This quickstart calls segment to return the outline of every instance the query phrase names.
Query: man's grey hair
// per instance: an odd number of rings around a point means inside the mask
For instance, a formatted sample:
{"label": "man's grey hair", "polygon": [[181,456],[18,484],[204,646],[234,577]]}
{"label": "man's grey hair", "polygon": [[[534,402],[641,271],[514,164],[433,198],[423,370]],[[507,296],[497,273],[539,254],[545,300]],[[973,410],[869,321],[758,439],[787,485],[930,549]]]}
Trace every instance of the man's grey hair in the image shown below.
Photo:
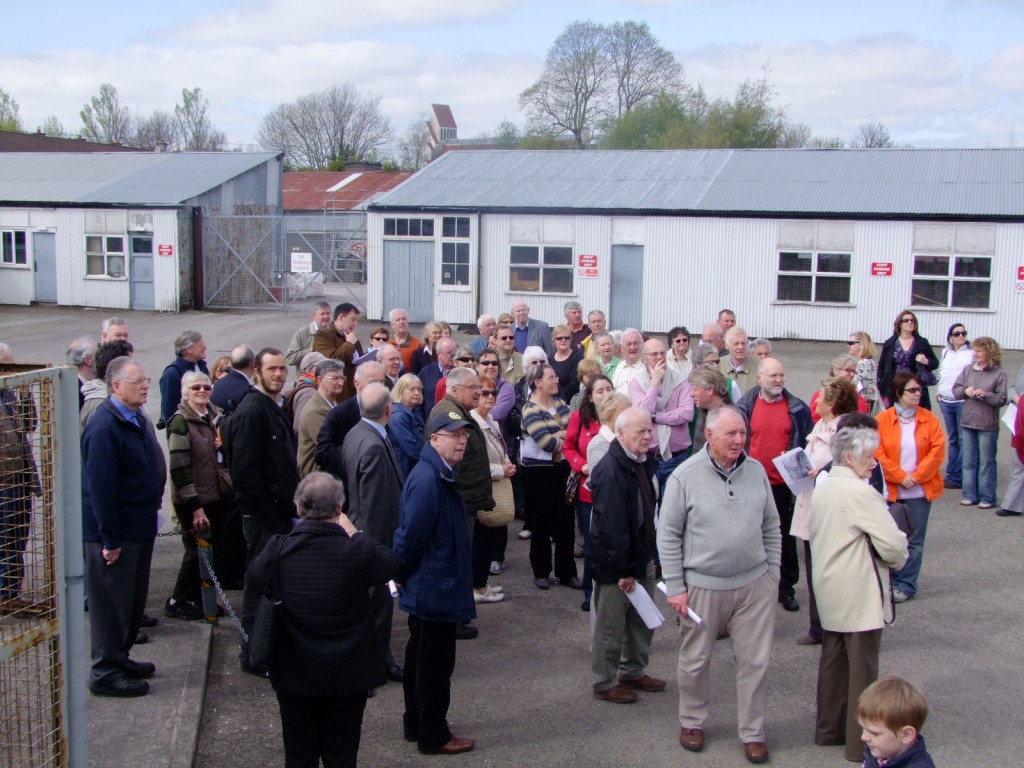
{"label": "man's grey hair", "polygon": [[383,380],[386,375],[383,366],[379,363],[371,361],[358,366],[354,375],[354,381],[364,384],[373,378],[377,377]]}
{"label": "man's grey hair", "polygon": [[345,492],[342,483],[329,473],[317,471],[311,473],[301,480],[296,489],[293,499],[299,518],[306,520],[330,520],[338,516],[345,501]]}
{"label": "man's grey hair", "polygon": [[770,356],[773,350],[773,346],[770,340],[762,337],[758,338],[752,343],[751,348],[755,350],[761,347],[766,347]]}
{"label": "man's grey hair", "polygon": [[78,367],[84,366],[86,358],[94,358],[96,353],[97,345],[95,340],[88,336],[73,340],[66,351],[66,364]]}
{"label": "man's grey hair", "polygon": [[391,402],[391,394],[387,387],[380,383],[374,382],[364,386],[360,393],[359,402],[361,414],[364,418],[375,421],[381,418],[386,414]]}
{"label": "man's grey hair", "polygon": [[447,375],[447,389],[456,386],[464,386],[469,384],[471,380],[478,378],[476,371],[472,368],[455,368]]}
{"label": "man's grey hair", "polygon": [[331,305],[327,301],[322,300],[315,302],[314,309],[314,313],[320,310],[324,309],[331,310]]}
{"label": "man's grey hair", "polygon": [[748,423],[743,412],[735,406],[730,404],[723,404],[722,407],[709,411],[705,421],[705,428],[713,430],[716,428],[718,422],[727,412],[738,416],[745,426]]}
{"label": "man's grey hair", "polygon": [[598,309],[594,309],[589,312],[587,316],[589,321],[590,318],[594,316],[598,316],[602,319],[606,319],[604,312]]}
{"label": "man's grey hair", "polygon": [[693,386],[697,386],[707,389],[712,390],[714,394],[728,401],[730,392],[729,384],[725,376],[718,370],[712,369],[705,367],[700,367],[692,370],[688,375],[688,382]]}
{"label": "man's grey hair", "polygon": [[122,319],[116,316],[113,316],[105,319],[102,323],[101,329],[104,334],[110,331],[111,326],[127,326],[127,323]]}
{"label": "man's grey hair", "polygon": [[243,370],[251,368],[254,364],[256,352],[253,348],[246,344],[241,344],[232,349],[229,357],[232,367],[237,370]]}
{"label": "man's grey hair", "polygon": [[189,391],[193,384],[211,384],[210,379],[205,373],[198,371],[189,371],[182,376],[181,383],[181,402],[187,401]]}
{"label": "man's grey hair", "polygon": [[575,310],[582,311],[582,307],[581,303],[575,300],[569,300],[564,304],[563,311],[566,315],[570,311]]}
{"label": "man's grey hair", "polygon": [[187,349],[202,339],[202,334],[197,331],[189,331],[182,332],[174,339],[174,346],[175,354],[179,356]]}
{"label": "man's grey hair", "polygon": [[724,332],[720,324],[716,322],[711,322],[706,324],[702,328],[702,336],[710,333],[712,336],[721,336]]}
{"label": "man's grey hair", "polygon": [[532,361],[539,360],[547,364],[548,360],[546,352],[540,346],[527,346],[522,354],[522,364],[525,369],[532,364]]}
{"label": "man's grey hair", "polygon": [[692,363],[695,367],[704,364],[706,360],[712,357],[719,357],[719,352],[717,348],[710,344],[700,342],[692,352]]}
{"label": "man's grey hair", "polygon": [[459,344],[451,337],[441,337],[436,343],[435,350],[439,352],[444,351],[454,353]]}
{"label": "man's grey hair", "polygon": [[625,340],[627,336],[633,335],[638,336],[642,344],[643,340],[642,332],[634,328],[628,327],[623,330],[621,335],[620,342]]}
{"label": "man's grey hair", "polygon": [[638,419],[645,419],[647,423],[651,423],[651,419],[649,415],[641,409],[634,407],[629,407],[618,414],[615,421],[614,428],[616,432],[625,430],[631,420]]}
{"label": "man's grey hair", "polygon": [[880,441],[879,435],[875,430],[861,427],[839,429],[834,435],[831,442],[831,449],[833,461],[836,466],[849,466],[843,455],[849,453],[855,461],[863,458],[865,453],[871,454],[877,449]]}
{"label": "man's grey hair", "polygon": [[109,393],[113,393],[113,384],[124,380],[127,368],[133,365],[138,365],[137,361],[132,357],[124,356],[116,358],[109,363],[106,373],[106,381]]}
{"label": "man's grey hair", "polygon": [[739,336],[748,336],[747,332],[741,327],[737,325],[732,327],[726,332],[724,337],[726,342],[728,342],[733,339]]}
{"label": "man's grey hair", "polygon": [[479,316],[476,324],[478,331],[482,331],[485,325],[489,322],[497,322],[493,315],[487,314],[483,314]]}
{"label": "man's grey hair", "polygon": [[314,370],[314,375],[318,380],[328,373],[344,371],[344,365],[341,361],[334,359],[326,359],[317,364]]}
{"label": "man's grey hair", "polygon": [[397,307],[392,309],[389,313],[389,322],[394,323],[400,312],[408,316],[407,311],[403,308]]}

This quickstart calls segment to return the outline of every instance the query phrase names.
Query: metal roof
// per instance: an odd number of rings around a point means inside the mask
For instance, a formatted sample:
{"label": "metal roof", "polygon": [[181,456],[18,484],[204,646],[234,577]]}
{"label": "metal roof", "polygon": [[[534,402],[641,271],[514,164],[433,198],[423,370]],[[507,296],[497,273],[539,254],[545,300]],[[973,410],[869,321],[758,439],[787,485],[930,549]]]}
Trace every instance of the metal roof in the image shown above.
{"label": "metal roof", "polygon": [[278,157],[278,153],[234,153],[205,152],[201,153],[0,153],[0,203],[9,204],[174,206],[202,194],[251,169]]}
{"label": "metal roof", "polygon": [[392,172],[340,172],[320,171],[300,172],[296,171],[283,173],[283,203],[285,211],[351,210],[364,207],[365,202],[394,187],[412,175],[410,173]]}
{"label": "metal roof", "polygon": [[689,212],[703,214],[807,214],[901,216],[951,216],[1024,217],[1024,149],[989,149],[723,150],[600,151],[483,151],[445,154],[374,204],[370,209],[439,208],[542,210]]}

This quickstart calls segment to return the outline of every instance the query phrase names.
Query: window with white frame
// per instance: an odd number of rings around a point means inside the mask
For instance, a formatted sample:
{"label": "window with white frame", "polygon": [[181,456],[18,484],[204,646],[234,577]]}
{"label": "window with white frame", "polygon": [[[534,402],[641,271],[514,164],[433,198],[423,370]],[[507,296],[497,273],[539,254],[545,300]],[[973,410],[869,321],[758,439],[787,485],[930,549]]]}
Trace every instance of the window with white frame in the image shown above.
{"label": "window with white frame", "polygon": [[919,223],[915,225],[913,265],[910,305],[919,307],[990,309],[992,264],[995,248],[995,225],[981,224]]}
{"label": "window with white frame", "polygon": [[384,218],[384,237],[434,238],[434,218],[406,218]]}
{"label": "window with white frame", "polygon": [[854,231],[853,222],[829,221],[781,221],[779,225],[779,232],[776,271],[777,275],[776,300],[817,304],[850,303]]}
{"label": "window with white frame", "polygon": [[513,217],[510,224],[509,290],[515,292],[570,294],[574,292],[574,223],[572,219],[557,217]]}
{"label": "window with white frame", "polygon": [[125,268],[126,258],[125,247],[126,237],[119,235],[86,235],[86,275],[92,277],[126,278]]}
{"label": "window with white frame", "polygon": [[0,252],[2,256],[0,263],[4,266],[28,266],[27,257],[27,232],[23,230],[0,230]]}
{"label": "window with white frame", "polygon": [[470,216],[447,216],[442,218],[441,269],[441,286],[470,286]]}

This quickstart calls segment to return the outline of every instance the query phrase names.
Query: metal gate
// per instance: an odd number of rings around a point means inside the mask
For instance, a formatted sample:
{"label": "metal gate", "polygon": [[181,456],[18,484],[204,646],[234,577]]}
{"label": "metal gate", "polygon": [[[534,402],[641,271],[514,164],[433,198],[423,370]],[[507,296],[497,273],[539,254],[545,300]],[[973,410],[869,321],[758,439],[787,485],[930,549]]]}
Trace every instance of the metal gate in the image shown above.
{"label": "metal gate", "polygon": [[87,677],[83,606],[81,508],[77,374],[74,368],[31,370],[32,366],[0,365],[0,767],[5,768],[31,768],[87,765],[86,681]]}
{"label": "metal gate", "polygon": [[365,310],[366,257],[366,214],[358,211],[326,211],[321,214],[268,214],[252,212],[253,206],[236,206],[236,214],[231,216],[204,216],[203,221],[203,305],[209,308],[240,308],[278,306],[284,309],[297,302],[322,299],[352,302]]}

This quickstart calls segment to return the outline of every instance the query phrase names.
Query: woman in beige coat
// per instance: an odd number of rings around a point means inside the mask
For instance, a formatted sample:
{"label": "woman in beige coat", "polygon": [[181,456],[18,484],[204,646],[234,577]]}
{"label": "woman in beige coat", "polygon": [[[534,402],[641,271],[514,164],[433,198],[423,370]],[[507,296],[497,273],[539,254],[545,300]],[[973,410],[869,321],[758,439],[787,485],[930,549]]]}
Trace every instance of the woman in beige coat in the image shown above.
{"label": "woman in beige coat", "polygon": [[878,434],[871,429],[840,429],[832,438],[833,469],[813,493],[810,523],[810,545],[813,557],[812,579],[823,632],[817,691],[816,745],[845,745],[846,758],[852,761],[862,759],[861,731],[856,720],[856,703],[861,692],[877,679],[880,643],[888,592],[888,568],[901,568],[908,556],[906,537],[895,524],[881,495],[865,482],[876,464],[873,454],[878,445]]}

